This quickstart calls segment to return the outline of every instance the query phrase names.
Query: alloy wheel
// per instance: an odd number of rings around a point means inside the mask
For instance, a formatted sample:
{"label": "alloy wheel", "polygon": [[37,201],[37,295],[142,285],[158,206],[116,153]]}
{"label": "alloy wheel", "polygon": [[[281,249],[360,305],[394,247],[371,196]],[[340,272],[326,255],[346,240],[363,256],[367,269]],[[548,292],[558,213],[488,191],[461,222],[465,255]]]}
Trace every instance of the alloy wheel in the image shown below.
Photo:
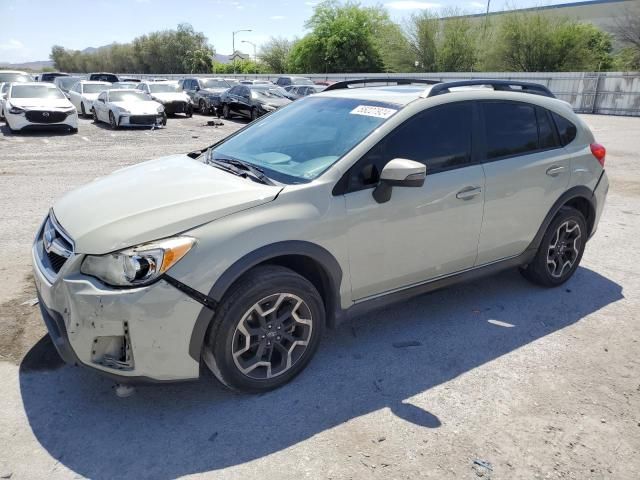
{"label": "alloy wheel", "polygon": [[565,273],[571,270],[580,254],[582,236],[579,224],[575,221],[571,220],[567,220],[560,225],[554,234],[548,247],[547,256],[547,268],[551,276],[555,278],[561,278]]}
{"label": "alloy wheel", "polygon": [[299,297],[290,293],[277,293],[268,296],[255,303],[243,316],[235,329],[232,340],[232,354],[235,365],[242,374],[254,380],[265,380],[284,374],[303,356],[309,344],[313,326],[313,321],[310,307]]}

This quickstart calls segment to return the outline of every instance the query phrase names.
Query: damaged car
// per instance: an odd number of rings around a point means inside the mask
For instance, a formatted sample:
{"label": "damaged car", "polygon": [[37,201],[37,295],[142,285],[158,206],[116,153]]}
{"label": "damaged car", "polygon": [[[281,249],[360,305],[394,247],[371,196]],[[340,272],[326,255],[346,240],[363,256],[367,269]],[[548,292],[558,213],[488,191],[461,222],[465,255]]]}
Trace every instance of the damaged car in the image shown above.
{"label": "damaged car", "polygon": [[169,81],[142,81],[135,87],[145,94],[151,99],[162,104],[164,108],[165,113],[169,115],[174,115],[177,113],[183,113],[187,117],[191,117],[193,113],[193,106],[190,98],[182,89],[177,82]]}

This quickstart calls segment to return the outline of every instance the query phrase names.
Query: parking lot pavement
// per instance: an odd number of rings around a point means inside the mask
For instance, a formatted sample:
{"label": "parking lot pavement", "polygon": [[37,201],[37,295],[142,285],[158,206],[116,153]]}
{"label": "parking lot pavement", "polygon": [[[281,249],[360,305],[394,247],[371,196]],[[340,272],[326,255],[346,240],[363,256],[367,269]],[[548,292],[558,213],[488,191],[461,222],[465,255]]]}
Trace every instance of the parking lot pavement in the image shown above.
{"label": "parking lot pavement", "polygon": [[0,227],[4,260],[0,273],[0,406],[0,477],[23,478],[228,478],[513,478],[640,479],[640,276],[637,269],[640,258],[640,118],[584,116],[608,152],[607,163],[611,186],[603,218],[575,276],[561,288],[549,290],[533,287],[513,271],[444,290],[359,318],[327,333],[316,359],[294,382],[276,391],[258,396],[242,396],[222,390],[209,375],[195,383],[140,387],[131,398],[117,399],[109,381],[83,369],[62,366],[46,337],[31,299],[35,296],[28,279],[30,238],[53,200],[71,188],[118,168],[159,156],[196,149],[234,131],[245,122],[226,122],[221,128],[204,127],[205,118],[171,119],[167,129],[156,131],[109,131],[82,120],[78,135],[32,134],[12,137],[4,126],[0,134]]}

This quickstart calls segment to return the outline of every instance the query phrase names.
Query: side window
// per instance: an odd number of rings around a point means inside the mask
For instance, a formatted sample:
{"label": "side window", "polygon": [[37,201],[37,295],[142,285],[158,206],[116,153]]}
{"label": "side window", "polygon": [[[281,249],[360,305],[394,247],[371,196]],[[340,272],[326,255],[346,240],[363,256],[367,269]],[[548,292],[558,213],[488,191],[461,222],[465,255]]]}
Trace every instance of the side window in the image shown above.
{"label": "side window", "polygon": [[577,134],[577,129],[575,125],[571,122],[562,116],[552,111],[553,120],[554,119],[561,142],[563,146],[564,146],[572,142],[575,138]]}
{"label": "side window", "polygon": [[544,108],[538,107],[536,109],[536,114],[538,123],[539,135],[539,148],[542,150],[556,148],[560,147],[560,143],[557,137],[557,135],[551,119],[550,112]]}
{"label": "side window", "polygon": [[428,175],[471,164],[471,152],[473,121],[473,106],[469,101],[439,106],[420,112],[390,133],[358,161],[351,170],[348,191],[364,189],[377,184],[382,169],[393,158],[405,158],[426,164]]}
{"label": "side window", "polygon": [[143,87],[143,85],[142,84],[138,84],[136,87],[136,89],[142,91]]}
{"label": "side window", "polygon": [[233,86],[228,92],[229,94],[236,95],[238,94],[238,91],[239,87],[237,86]]}
{"label": "side window", "polygon": [[510,156],[530,153],[538,150],[538,131],[534,105],[514,102],[480,102],[484,117],[487,161]]}
{"label": "side window", "polygon": [[247,97],[251,97],[249,88],[243,86],[240,95],[241,95],[246,98]]}

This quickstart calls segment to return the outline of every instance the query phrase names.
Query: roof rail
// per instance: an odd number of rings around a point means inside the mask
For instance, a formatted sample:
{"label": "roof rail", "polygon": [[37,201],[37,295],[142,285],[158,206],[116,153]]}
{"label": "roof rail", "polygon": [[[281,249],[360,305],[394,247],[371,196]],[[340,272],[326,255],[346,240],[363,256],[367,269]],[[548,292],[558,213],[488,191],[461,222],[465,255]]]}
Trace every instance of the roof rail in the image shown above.
{"label": "roof rail", "polygon": [[324,91],[343,89],[347,89],[351,85],[371,83],[392,83],[396,85],[425,84],[434,85],[440,83],[440,81],[417,78],[399,78],[387,77],[385,78],[366,78],[341,81],[328,86]]}
{"label": "roof rail", "polygon": [[[442,94],[449,93],[451,88],[469,86],[491,86],[494,90],[505,91],[512,91],[532,94],[555,98],[555,96],[548,88],[543,85],[535,83],[518,81],[506,80],[482,79],[475,79],[473,80],[466,80],[437,83],[428,92],[427,97],[431,97]],[[511,87],[521,87],[519,90]]]}

